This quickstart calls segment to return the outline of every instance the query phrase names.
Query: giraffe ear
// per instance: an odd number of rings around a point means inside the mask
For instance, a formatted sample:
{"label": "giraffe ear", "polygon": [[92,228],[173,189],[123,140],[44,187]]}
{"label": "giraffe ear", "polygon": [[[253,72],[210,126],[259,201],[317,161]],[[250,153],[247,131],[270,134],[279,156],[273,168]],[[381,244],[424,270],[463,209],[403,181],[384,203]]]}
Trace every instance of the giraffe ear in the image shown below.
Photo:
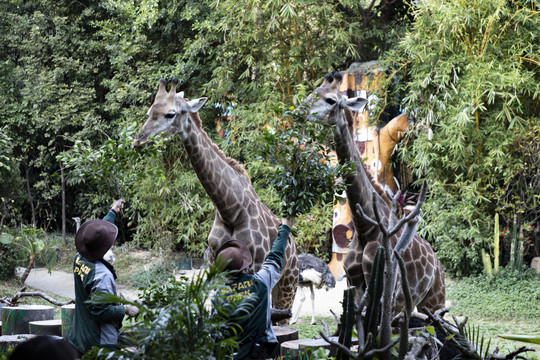
{"label": "giraffe ear", "polygon": [[184,98],[184,91],[181,91],[177,93],[176,96],[180,98]]}
{"label": "giraffe ear", "polygon": [[188,101],[189,112],[196,112],[204,105],[208,98],[204,97],[201,98]]}
{"label": "giraffe ear", "polygon": [[353,111],[358,112],[362,110],[362,109],[368,102],[369,101],[364,98],[360,97],[353,97],[355,98],[350,98],[345,101],[344,107],[345,107]]}

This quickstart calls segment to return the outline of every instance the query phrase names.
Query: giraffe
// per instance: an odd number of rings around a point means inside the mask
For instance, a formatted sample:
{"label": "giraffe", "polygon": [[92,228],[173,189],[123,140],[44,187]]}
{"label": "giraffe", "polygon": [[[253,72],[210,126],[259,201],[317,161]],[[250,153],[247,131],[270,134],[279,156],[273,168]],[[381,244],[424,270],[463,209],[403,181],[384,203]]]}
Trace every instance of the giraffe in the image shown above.
{"label": "giraffe", "polygon": [[[168,136],[179,134],[192,165],[202,185],[212,201],[216,209],[214,221],[208,237],[208,246],[207,253],[209,264],[213,262],[216,252],[225,241],[233,239],[243,241],[252,252],[253,262],[248,271],[257,272],[277,235],[280,221],[262,202],[252,186],[251,181],[242,165],[225,155],[211,140],[203,129],[198,112],[208,98],[201,98],[192,100],[184,99],[183,92],[175,93],[178,81],[175,77],[168,93],[166,90],[167,82],[162,78],[154,101],[147,114],[148,118],[133,143],[134,148],[143,145],[156,135]],[[272,306],[277,309],[292,309],[299,276],[295,243],[291,235],[288,242],[283,268],[280,279],[272,291]]]}
{"label": "giraffe", "polygon": [[[334,139],[337,157],[340,162],[353,162],[356,171],[345,179],[347,186],[346,192],[353,219],[355,233],[344,261],[344,266],[349,284],[357,288],[357,296],[361,297],[369,281],[376,249],[381,245],[382,235],[381,230],[357,214],[356,209],[359,205],[367,216],[374,220],[373,198],[376,202],[384,224],[387,220],[390,212],[390,201],[382,187],[365,168],[352,137],[352,111],[359,111],[367,104],[367,100],[358,97],[346,98],[337,90],[342,78],[340,73],[326,75],[322,84],[306,99],[309,109],[308,119],[333,128]],[[409,246],[403,254],[413,304],[421,311],[424,306],[432,312],[445,306],[445,289],[443,268],[431,246],[426,240],[415,234]],[[404,295],[398,286],[394,311],[398,312],[404,305]],[[396,244],[402,232],[399,232],[390,239],[392,246]]]}

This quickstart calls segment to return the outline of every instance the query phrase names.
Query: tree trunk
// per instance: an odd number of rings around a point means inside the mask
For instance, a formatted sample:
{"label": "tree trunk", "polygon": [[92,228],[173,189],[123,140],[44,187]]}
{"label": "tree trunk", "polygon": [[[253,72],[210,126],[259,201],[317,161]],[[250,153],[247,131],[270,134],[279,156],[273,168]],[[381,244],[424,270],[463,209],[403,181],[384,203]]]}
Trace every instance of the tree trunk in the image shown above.
{"label": "tree trunk", "polygon": [[25,281],[29,275],[32,268],[34,264],[35,260],[35,256],[31,256],[30,259],[29,263],[24,272],[22,275],[20,280],[23,285]]}
{"label": "tree trunk", "polygon": [[54,319],[54,306],[36,305],[20,305],[22,306],[8,307],[3,307],[1,313],[2,327],[2,333],[6,335],[29,334],[29,324],[31,321],[52,320]]}
{"label": "tree trunk", "polygon": [[62,220],[61,218],[62,224],[62,244],[66,246],[66,224],[65,193],[65,183],[64,170],[62,165],[60,166],[61,180],[61,186],[62,206],[61,204],[62,210]]}
{"label": "tree trunk", "polygon": [[31,192],[30,181],[30,168],[28,164],[25,165],[26,185],[28,196],[28,200],[30,205],[32,222],[33,226],[36,227],[36,222],[35,211],[32,194]]}

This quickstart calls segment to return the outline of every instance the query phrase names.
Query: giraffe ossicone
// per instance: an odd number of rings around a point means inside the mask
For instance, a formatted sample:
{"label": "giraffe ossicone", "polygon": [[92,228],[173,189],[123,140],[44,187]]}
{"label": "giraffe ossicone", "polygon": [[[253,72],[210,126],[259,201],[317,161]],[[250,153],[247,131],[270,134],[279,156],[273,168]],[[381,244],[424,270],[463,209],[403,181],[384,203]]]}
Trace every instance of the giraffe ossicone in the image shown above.
{"label": "giraffe ossicone", "polygon": [[[208,237],[208,260],[212,264],[216,252],[225,241],[235,239],[244,242],[250,250],[253,258],[250,272],[258,271],[278,232],[280,221],[262,202],[251,184],[251,180],[242,166],[233,159],[227,157],[209,137],[202,127],[198,112],[208,99],[204,97],[192,100],[185,99],[183,92],[176,93],[178,80],[173,79],[170,91],[166,90],[167,82],[162,78],[154,101],[147,113],[148,118],[133,142],[134,147],[146,144],[150,138],[160,135],[165,137],[179,134],[193,168],[205,190],[215,206],[216,211],[213,224]],[[298,273],[296,246],[291,235],[288,241],[283,268],[280,279],[272,291],[272,306],[277,309],[292,309],[298,281]]]}

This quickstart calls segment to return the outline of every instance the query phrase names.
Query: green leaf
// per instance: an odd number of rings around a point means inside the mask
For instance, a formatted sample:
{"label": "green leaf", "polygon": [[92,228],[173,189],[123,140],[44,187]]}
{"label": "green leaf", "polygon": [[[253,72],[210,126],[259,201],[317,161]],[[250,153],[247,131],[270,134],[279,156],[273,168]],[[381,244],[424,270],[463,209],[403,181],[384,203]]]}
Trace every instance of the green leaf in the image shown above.
{"label": "green leaf", "polygon": [[510,340],[524,342],[538,344],[540,344],[540,335],[528,335],[508,334],[500,334],[499,337]]}

